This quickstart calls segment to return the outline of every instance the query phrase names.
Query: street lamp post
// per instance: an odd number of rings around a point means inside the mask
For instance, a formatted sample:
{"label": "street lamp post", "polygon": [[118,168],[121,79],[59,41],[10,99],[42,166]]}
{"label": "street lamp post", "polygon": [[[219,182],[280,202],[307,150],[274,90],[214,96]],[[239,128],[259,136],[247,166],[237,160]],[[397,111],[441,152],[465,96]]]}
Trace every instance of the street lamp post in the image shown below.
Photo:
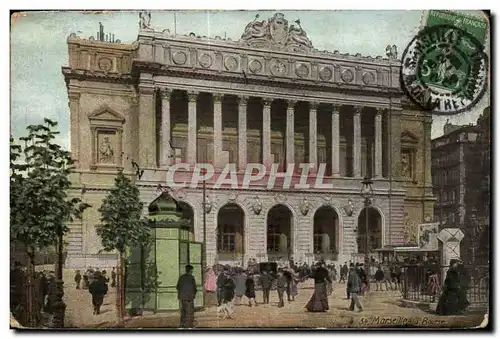
{"label": "street lamp post", "polygon": [[204,255],[204,261],[205,265],[203,266],[207,267],[208,262],[207,261],[207,239],[206,220],[206,182],[204,178],[203,183],[203,193],[202,191],[203,197],[202,203],[203,215],[203,233]]}
{"label": "street lamp post", "polygon": [[361,195],[364,199],[365,215],[365,258],[365,274],[368,276],[367,283],[368,290],[369,288],[370,267],[369,248],[369,209],[372,203],[373,193],[373,187],[372,189],[373,181],[366,176],[362,182]]}

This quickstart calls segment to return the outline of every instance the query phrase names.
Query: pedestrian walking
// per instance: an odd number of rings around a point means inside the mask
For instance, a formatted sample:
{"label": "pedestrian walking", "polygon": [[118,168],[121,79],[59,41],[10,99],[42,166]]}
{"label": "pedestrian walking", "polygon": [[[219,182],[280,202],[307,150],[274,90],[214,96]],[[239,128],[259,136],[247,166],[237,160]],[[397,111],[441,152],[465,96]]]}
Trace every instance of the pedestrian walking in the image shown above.
{"label": "pedestrian walking", "polygon": [[93,275],[94,277],[93,281],[89,286],[89,291],[92,296],[93,314],[98,316],[100,313],[100,307],[102,306],[104,297],[107,293],[108,290],[106,282],[104,278],[99,271],[95,271]]}
{"label": "pedestrian walking", "polygon": [[349,268],[348,270],[347,262],[345,262],[343,266],[342,266],[340,270],[340,274],[339,283],[346,282],[346,278],[348,273]]}
{"label": "pedestrian walking", "polygon": [[439,315],[461,315],[469,305],[466,294],[466,289],[464,289],[463,278],[458,268],[459,261],[456,259],[450,259],[450,267],[447,272],[441,295],[435,312]]}
{"label": "pedestrian walking", "polygon": [[176,287],[178,295],[178,299],[180,304],[180,328],[194,328],[194,302],[196,295],[197,291],[195,278],[192,274],[193,270],[193,266],[189,265],[185,265],[185,273],[180,276],[177,283]]}
{"label": "pedestrian walking", "polygon": [[361,291],[362,282],[359,276],[359,273],[353,265],[350,269],[348,279],[347,286],[351,301],[349,308],[350,311],[354,311],[354,308],[357,307],[359,312],[364,311],[359,300],[359,295]]}
{"label": "pedestrian walking", "polygon": [[116,286],[116,274],[115,267],[112,268],[111,277],[111,287],[115,288]]}
{"label": "pedestrian walking", "polygon": [[89,284],[90,286],[89,280],[88,271],[85,271],[83,274],[83,280],[82,289],[87,290],[89,289]]}
{"label": "pedestrian walking", "polygon": [[278,306],[279,308],[284,307],[284,299],[283,299],[285,291],[287,287],[287,279],[285,275],[284,274],[283,269],[280,268],[278,271],[277,282],[277,289],[279,301]]}
{"label": "pedestrian walking", "polygon": [[246,286],[245,292],[245,296],[248,298],[249,306],[252,307],[252,300],[255,307],[257,305],[256,301],[255,296],[256,298],[255,289],[255,283],[253,274],[250,271],[247,278],[246,276],[245,288]]}
{"label": "pedestrian walking", "polygon": [[76,289],[80,289],[80,285],[82,278],[80,271],[81,270],[76,270],[74,280],[76,284]]}
{"label": "pedestrian walking", "polygon": [[270,274],[265,270],[261,273],[260,279],[260,283],[262,288],[263,294],[263,303],[265,304],[269,304],[269,297],[272,284],[272,280],[273,280]]}
{"label": "pedestrian walking", "polygon": [[247,276],[242,268],[237,268],[238,273],[237,274],[235,278],[235,305],[239,305],[246,290],[246,286]]}
{"label": "pedestrian walking", "polygon": [[310,312],[326,312],[329,308],[328,304],[327,283],[331,282],[328,271],[325,267],[324,262],[319,262],[317,269],[313,271],[314,287],[314,293],[305,307]]}
{"label": "pedestrian walking", "polygon": [[376,291],[382,291],[384,277],[384,273],[380,265],[379,264],[374,275],[376,286]]}
{"label": "pedestrian walking", "polygon": [[218,307],[221,307],[222,305],[224,293],[224,284],[226,279],[225,268],[224,269],[224,270],[219,272],[216,283],[217,289],[217,301]]}
{"label": "pedestrian walking", "polygon": [[289,302],[293,301],[291,293],[291,287],[292,275],[290,270],[288,269],[284,269],[283,273],[286,278],[286,289],[285,289],[287,296],[287,301]]}
{"label": "pedestrian walking", "polygon": [[438,274],[431,269],[429,269],[429,273],[427,285],[427,292],[431,297],[432,302],[435,302],[436,295],[438,294],[440,286],[439,281]]}
{"label": "pedestrian walking", "polygon": [[[349,300],[350,298],[350,292],[349,283],[347,280],[346,287],[346,299]],[[356,273],[357,273],[357,272],[353,263],[350,263],[349,266],[349,270],[348,272],[350,272],[353,268]]]}
{"label": "pedestrian walking", "polygon": [[226,270],[223,274],[225,279],[223,284],[222,291],[223,289],[222,303],[221,310],[223,315],[223,319],[230,318],[228,319],[233,319],[233,301],[235,294],[235,284],[232,278],[229,276]]}

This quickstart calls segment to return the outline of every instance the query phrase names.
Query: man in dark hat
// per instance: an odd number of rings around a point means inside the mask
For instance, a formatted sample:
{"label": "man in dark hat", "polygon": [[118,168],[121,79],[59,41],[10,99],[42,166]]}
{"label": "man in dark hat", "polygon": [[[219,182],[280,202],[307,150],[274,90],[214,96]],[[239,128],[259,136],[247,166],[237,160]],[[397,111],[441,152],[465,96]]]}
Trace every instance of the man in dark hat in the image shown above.
{"label": "man in dark hat", "polygon": [[192,328],[194,324],[194,300],[196,296],[197,291],[195,279],[192,274],[193,270],[193,266],[189,265],[185,265],[185,273],[179,277],[178,282],[176,287],[178,292],[178,299],[180,302],[180,328]]}

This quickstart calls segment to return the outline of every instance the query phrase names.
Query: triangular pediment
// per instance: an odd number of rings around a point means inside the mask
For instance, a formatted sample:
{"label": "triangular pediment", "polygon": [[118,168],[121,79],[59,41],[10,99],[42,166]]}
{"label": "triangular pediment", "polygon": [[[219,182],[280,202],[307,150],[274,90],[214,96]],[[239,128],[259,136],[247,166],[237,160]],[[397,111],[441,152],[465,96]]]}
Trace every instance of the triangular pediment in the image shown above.
{"label": "triangular pediment", "polygon": [[103,106],[98,109],[91,114],[89,115],[89,119],[93,120],[112,121],[118,121],[122,123],[125,122],[125,118],[121,114],[107,106]]}
{"label": "triangular pediment", "polygon": [[414,145],[418,143],[418,139],[414,134],[406,130],[401,133],[401,143],[404,144],[409,144]]}

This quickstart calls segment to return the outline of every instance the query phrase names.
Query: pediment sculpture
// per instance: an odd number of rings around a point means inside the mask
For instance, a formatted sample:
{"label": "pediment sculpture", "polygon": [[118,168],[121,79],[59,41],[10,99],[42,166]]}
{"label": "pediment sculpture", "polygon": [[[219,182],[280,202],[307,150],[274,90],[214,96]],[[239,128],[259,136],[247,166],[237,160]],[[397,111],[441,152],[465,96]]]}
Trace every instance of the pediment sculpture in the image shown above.
{"label": "pediment sculpture", "polygon": [[299,19],[295,21],[296,25],[288,25],[288,21],[284,17],[284,13],[277,13],[267,20],[258,21],[259,15],[257,14],[253,21],[247,25],[240,39],[240,43],[251,47],[283,50],[293,52],[306,52],[312,49],[312,43],[303,29]]}

